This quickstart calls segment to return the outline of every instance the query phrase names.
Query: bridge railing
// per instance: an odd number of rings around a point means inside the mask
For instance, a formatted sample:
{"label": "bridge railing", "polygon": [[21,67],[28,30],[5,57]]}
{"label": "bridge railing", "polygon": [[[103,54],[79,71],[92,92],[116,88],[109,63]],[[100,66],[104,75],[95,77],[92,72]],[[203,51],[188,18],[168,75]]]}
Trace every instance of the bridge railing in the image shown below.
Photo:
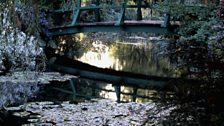
{"label": "bridge railing", "polygon": [[162,20],[166,19],[162,14],[153,10],[152,7],[153,3],[152,2],[148,2],[145,0],[136,0],[136,2],[132,2],[125,0],[121,0],[121,2],[115,2],[112,0],[105,1],[99,0],[94,0],[93,2],[88,0],[83,1],[81,0],[77,0],[75,1],[66,2],[68,3],[58,2],[61,3],[59,7],[55,7],[55,10],[50,11],[53,13],[57,13],[70,14],[69,19],[70,23],[66,23],[70,26],[74,26],[79,24],[80,23],[89,22],[87,23],[94,22],[115,22],[115,26],[123,25],[125,20],[134,20],[138,21],[143,20]]}

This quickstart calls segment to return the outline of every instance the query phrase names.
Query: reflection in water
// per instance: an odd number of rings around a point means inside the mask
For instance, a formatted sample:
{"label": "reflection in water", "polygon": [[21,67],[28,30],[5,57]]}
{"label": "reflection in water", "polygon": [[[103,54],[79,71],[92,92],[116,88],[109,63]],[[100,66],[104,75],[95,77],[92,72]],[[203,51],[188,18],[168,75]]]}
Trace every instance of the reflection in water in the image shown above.
{"label": "reflection in water", "polygon": [[106,87],[105,85],[104,89],[113,91],[114,92],[102,91],[100,92],[99,95],[100,96],[104,98],[112,99],[112,100],[116,101],[117,99],[117,98],[114,88],[111,84],[106,84]]}
{"label": "reflection in water", "polygon": [[[117,89],[115,85],[104,82],[90,80],[88,79],[78,79],[77,83],[76,84],[76,93],[78,94],[82,94],[82,97],[86,97],[87,98],[91,97],[98,98],[105,98],[110,99],[115,101],[128,102],[139,102],[137,103],[148,102],[154,100],[159,100],[160,98],[159,94],[160,95],[157,91],[148,89],[144,89],[140,88],[123,86],[120,87],[120,93],[118,93],[116,89]],[[68,86],[68,90],[71,90],[71,86],[70,89]],[[120,99],[117,98],[121,97],[120,98]]]}
{"label": "reflection in water", "polygon": [[[103,68],[110,68],[114,65],[112,64],[119,64],[118,61],[118,59],[116,59],[112,56],[110,51],[109,46],[107,46],[98,41],[99,42],[95,42],[92,44],[92,48],[91,48],[85,53],[84,53],[82,57],[77,60],[80,60],[81,61],[89,64],[92,65]],[[118,65],[118,66],[114,68],[117,70],[122,70],[122,67]]]}
{"label": "reflection in water", "polygon": [[170,62],[168,57],[164,54],[166,49],[167,42],[158,41],[152,42],[146,42],[146,40],[138,42],[136,42],[122,43],[124,42],[115,42],[111,44],[105,44],[101,41],[97,41],[92,44],[92,48],[91,48],[79,58],[77,59],[79,60],[86,63],[99,67],[104,68],[109,68],[117,70],[127,71],[131,72],[144,74],[149,75],[165,76],[172,77],[177,76],[174,71],[171,63]]}
{"label": "reflection in water", "polygon": [[[108,68],[118,70],[144,74],[149,75],[163,76],[170,77],[176,77],[176,75],[172,65],[170,62],[166,51],[168,46],[168,42],[157,38],[152,41],[150,41],[143,37],[128,37],[128,41],[124,42],[120,42],[120,41],[105,43],[99,40],[93,42],[91,47],[81,57],[76,59],[89,64],[99,67],[104,68]],[[134,94],[134,88],[128,87],[121,87],[121,96],[120,94],[121,101],[126,102],[134,101],[139,102],[149,102],[150,98],[155,97],[155,91],[144,89],[140,89],[136,90],[136,94]],[[97,82],[98,88],[103,90],[98,90],[99,97],[108,98],[115,100],[117,100],[117,97],[115,89],[111,84],[101,82]],[[136,95],[139,97],[134,97]]]}

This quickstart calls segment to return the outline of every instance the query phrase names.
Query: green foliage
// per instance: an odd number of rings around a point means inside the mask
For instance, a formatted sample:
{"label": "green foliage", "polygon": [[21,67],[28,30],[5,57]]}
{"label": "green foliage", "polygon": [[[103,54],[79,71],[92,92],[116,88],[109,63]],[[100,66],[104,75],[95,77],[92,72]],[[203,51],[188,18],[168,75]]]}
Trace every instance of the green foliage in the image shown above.
{"label": "green foliage", "polygon": [[[180,21],[182,22],[182,26],[180,28],[178,32],[179,36],[181,36],[181,41],[189,41],[193,40],[196,41],[205,42],[207,41],[209,36],[210,36],[215,32],[210,27],[217,23],[217,19],[215,17],[215,8],[213,7],[207,7],[209,8],[201,7],[194,7],[196,8],[191,7],[191,8],[182,9],[183,11],[179,17]],[[178,9],[177,12],[179,12]]]}
{"label": "green foliage", "polygon": [[[181,106],[180,111],[186,111],[183,109],[189,109],[188,112],[197,107],[189,108],[193,105],[194,106],[207,105],[204,107],[209,110],[207,115],[198,115],[201,120],[203,125],[206,120],[206,125],[210,124],[213,125],[223,125],[223,103],[219,102],[222,100],[224,91],[223,86],[224,68],[223,70],[224,58],[223,56],[224,52],[223,48],[224,43],[223,38],[223,30],[224,26],[222,22],[216,17],[217,7],[213,6],[206,7],[184,8],[175,9],[170,7],[171,13],[177,12],[171,20],[174,19],[181,21],[182,24],[180,28],[177,30],[175,35],[171,36],[174,40],[171,46],[172,53],[171,56],[177,64],[178,69],[182,71],[182,76],[185,77],[197,79],[200,79],[201,81],[192,85],[188,83],[184,86],[184,82],[180,82],[179,87],[176,87],[176,93],[180,92],[182,93],[176,96],[182,96],[175,101],[184,101]],[[177,112],[173,113],[176,117]],[[202,119],[204,118],[209,120]],[[174,9],[175,11],[171,10]]]}
{"label": "green foliage", "polygon": [[214,18],[209,18],[208,20],[204,21],[193,21],[190,23],[184,26],[179,29],[178,33],[180,36],[180,41],[183,42],[190,41],[192,40],[204,43],[208,43],[207,42],[210,36],[213,36],[211,35],[215,34],[214,30],[212,30],[212,26],[216,24],[217,24],[217,20]]}
{"label": "green foliage", "polygon": [[209,62],[211,62],[207,60],[211,59],[210,50],[212,50],[210,46],[208,46],[210,42],[212,36],[213,36],[217,33],[211,28],[218,23],[218,20],[216,16],[216,11],[217,7],[210,5],[212,6],[189,6],[185,7],[184,5],[177,6],[169,5],[167,11],[168,9],[172,16],[171,20],[177,20],[181,22],[181,26],[175,31],[177,33],[171,38],[175,38],[174,41],[173,45],[171,45],[172,49],[172,58],[177,62],[178,66],[178,68],[182,70],[183,76],[188,76],[194,73],[194,77],[196,74],[196,76],[204,79],[207,78],[207,79],[211,77],[211,73],[208,72],[210,68],[210,66],[208,67]]}

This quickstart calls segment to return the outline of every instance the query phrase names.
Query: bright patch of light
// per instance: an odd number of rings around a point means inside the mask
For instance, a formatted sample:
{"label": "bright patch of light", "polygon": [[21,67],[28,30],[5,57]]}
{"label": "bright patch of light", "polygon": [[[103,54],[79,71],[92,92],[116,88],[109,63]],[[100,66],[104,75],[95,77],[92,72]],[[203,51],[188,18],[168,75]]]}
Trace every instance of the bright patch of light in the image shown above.
{"label": "bright patch of light", "polygon": [[108,46],[101,43],[101,42],[97,42],[92,44],[93,46],[93,48],[89,51],[85,53],[84,54],[81,58],[77,59],[81,61],[89,64],[95,66],[102,68],[111,68],[115,65],[113,64],[117,65],[115,67],[116,70],[121,70],[122,68],[123,67],[118,64],[119,60],[120,59],[115,59],[114,57],[109,54],[111,54],[110,50]]}
{"label": "bright patch of light", "polygon": [[116,92],[115,94],[114,88],[111,84],[109,84],[103,89],[109,90],[113,90],[114,92],[110,92],[102,91],[100,92],[100,96],[106,98],[116,101],[117,99]]}

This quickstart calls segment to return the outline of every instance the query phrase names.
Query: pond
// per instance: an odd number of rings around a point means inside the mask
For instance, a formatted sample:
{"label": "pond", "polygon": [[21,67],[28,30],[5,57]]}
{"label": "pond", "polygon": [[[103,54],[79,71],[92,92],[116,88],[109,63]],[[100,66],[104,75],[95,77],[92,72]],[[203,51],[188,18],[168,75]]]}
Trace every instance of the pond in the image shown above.
{"label": "pond", "polygon": [[[92,43],[92,47],[79,58],[77,58],[77,60],[102,68],[108,68],[121,71],[126,71],[130,72],[143,74],[147,75],[166,76],[171,77],[175,76],[174,70],[174,66],[172,66],[166,51],[168,51],[168,42],[165,40],[163,40],[158,37],[153,39],[158,39],[160,40],[149,40],[146,38],[136,36],[132,39],[128,39],[130,40],[126,42],[120,42],[120,41],[109,43],[109,44],[102,41],[97,41]],[[133,43],[133,39],[135,40]]]}
{"label": "pond", "polygon": [[[171,63],[168,53],[169,53],[169,40],[165,39],[160,36],[158,36],[147,34],[135,34],[127,35],[123,33],[122,35],[118,34],[103,34],[97,33],[94,37],[88,34],[78,34],[79,41],[66,38],[67,39],[60,39],[59,45],[61,45],[57,53],[67,54],[68,55],[76,60],[95,66],[101,68],[105,68],[114,70],[119,71],[123,71],[146,75],[152,76],[165,77],[178,77],[180,73],[175,70],[175,65]],[[94,95],[98,94],[98,97],[102,97],[117,100],[116,89],[111,83],[101,82],[97,82],[80,78],[76,83],[79,82],[79,84],[77,84],[77,88],[81,88],[77,91],[85,91],[81,94],[94,94]],[[157,91],[146,89],[139,89],[132,87],[123,86],[119,89],[124,93],[120,95],[121,101],[127,102],[132,101],[142,102],[151,101],[149,100],[156,95],[152,95]],[[136,95],[139,97],[132,97]],[[95,90],[94,92],[89,90]],[[71,47],[76,49],[71,49]],[[71,45],[69,46],[65,44]],[[86,89],[91,88],[88,90]]]}

